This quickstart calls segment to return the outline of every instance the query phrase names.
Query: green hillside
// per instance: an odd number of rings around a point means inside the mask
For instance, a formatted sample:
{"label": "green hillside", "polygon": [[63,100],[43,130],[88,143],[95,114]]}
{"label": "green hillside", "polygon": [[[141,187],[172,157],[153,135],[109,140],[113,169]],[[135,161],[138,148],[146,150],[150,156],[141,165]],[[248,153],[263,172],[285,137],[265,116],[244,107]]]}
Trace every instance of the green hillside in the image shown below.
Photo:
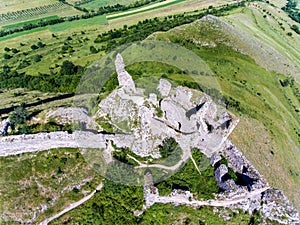
{"label": "green hillside", "polygon": [[[181,45],[193,51],[203,59],[214,73],[220,86],[220,90],[227,99],[231,99],[234,104],[227,105],[228,109],[240,116],[240,123],[231,137],[233,141],[268,180],[270,184],[284,190],[294,204],[299,207],[300,197],[298,192],[300,168],[299,162],[300,134],[300,112],[299,85],[295,80],[299,80],[299,68],[300,52],[296,50],[294,46],[299,46],[299,35],[294,32],[292,37],[285,35],[278,23],[276,25],[273,20],[280,19],[271,13],[272,19],[264,18],[264,7],[271,7],[264,4],[253,3],[248,7],[234,14],[220,18],[209,16],[196,22],[173,29],[165,33],[161,32],[152,35],[147,39],[170,41]],[[268,50],[262,53],[262,48]]]}

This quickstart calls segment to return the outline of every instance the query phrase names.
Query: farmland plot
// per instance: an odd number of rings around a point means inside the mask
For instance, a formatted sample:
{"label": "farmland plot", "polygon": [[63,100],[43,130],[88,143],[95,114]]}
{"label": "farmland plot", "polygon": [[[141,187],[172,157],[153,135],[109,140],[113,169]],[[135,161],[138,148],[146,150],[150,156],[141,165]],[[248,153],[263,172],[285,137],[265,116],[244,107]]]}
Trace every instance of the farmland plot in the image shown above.
{"label": "farmland plot", "polygon": [[48,16],[57,15],[64,16],[77,14],[81,14],[81,12],[76,10],[72,7],[68,5],[61,2],[57,2],[55,3],[41,6],[17,11],[0,14],[0,26],[3,26],[16,23],[17,22],[31,20],[36,18],[40,18]]}
{"label": "farmland plot", "polygon": [[39,7],[44,5],[48,5],[59,2],[58,1],[58,0],[18,0],[0,0],[0,14],[4,14],[10,12],[23,10],[31,8]]}
{"label": "farmland plot", "polygon": [[[138,0],[87,0],[81,1],[75,0],[75,2],[77,2],[83,7],[89,10],[95,9],[93,10],[100,8],[98,7],[106,6],[110,5],[110,6],[118,4],[123,5],[128,5],[132,3],[134,3]],[[71,1],[73,0],[69,0]]]}

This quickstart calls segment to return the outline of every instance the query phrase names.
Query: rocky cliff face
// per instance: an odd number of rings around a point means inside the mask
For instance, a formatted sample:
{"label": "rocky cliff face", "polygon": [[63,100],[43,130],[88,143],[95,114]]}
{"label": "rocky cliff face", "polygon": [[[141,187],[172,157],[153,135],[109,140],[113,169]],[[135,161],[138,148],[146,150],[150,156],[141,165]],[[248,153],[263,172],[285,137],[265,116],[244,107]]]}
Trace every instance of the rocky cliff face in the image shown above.
{"label": "rocky cliff face", "polygon": [[116,57],[115,64],[116,69],[118,76],[119,85],[120,87],[124,87],[128,90],[135,92],[136,92],[135,84],[131,77],[125,69],[125,65],[122,57],[121,54],[118,53]]}

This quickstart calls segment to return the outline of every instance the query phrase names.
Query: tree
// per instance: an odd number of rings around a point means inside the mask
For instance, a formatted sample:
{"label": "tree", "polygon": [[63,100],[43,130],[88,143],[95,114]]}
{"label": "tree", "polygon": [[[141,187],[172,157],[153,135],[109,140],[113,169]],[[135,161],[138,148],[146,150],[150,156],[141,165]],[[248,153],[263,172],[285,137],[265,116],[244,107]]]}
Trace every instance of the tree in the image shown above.
{"label": "tree", "polygon": [[294,24],[294,25],[291,26],[291,29],[295,31],[296,33],[300,34],[300,30],[298,26]]}
{"label": "tree", "polygon": [[3,68],[3,73],[6,75],[11,71],[9,66],[8,65],[4,65]]}
{"label": "tree", "polygon": [[74,75],[77,71],[76,66],[71,62],[67,60],[68,61],[64,61],[61,67],[60,74],[63,75]]}
{"label": "tree", "polygon": [[31,44],[31,49],[34,50],[38,49],[39,47],[37,45],[33,44],[32,46]]}
{"label": "tree", "polygon": [[12,58],[12,56],[8,54],[5,53],[4,55],[4,59],[8,59]]}
{"label": "tree", "polygon": [[171,155],[172,155],[173,152],[178,148],[179,148],[179,146],[175,139],[173,138],[168,138],[170,139],[165,139],[163,142],[163,144],[159,146],[159,150],[162,157],[162,158],[166,158]]}
{"label": "tree", "polygon": [[33,58],[34,62],[38,62],[41,61],[42,57],[42,55],[35,55]]}
{"label": "tree", "polygon": [[26,121],[28,114],[27,110],[22,106],[17,107],[15,110],[14,110],[10,116],[10,123],[15,126],[17,125],[21,125],[26,123]]}
{"label": "tree", "polygon": [[21,107],[17,107],[11,114],[9,118],[10,118],[10,122],[12,130],[17,129],[20,133],[24,134],[29,132],[29,128],[26,123],[27,117],[28,117],[28,113],[24,106],[19,106]]}
{"label": "tree", "polygon": [[12,52],[15,54],[19,52],[19,50],[15,48],[14,48],[13,47]]}
{"label": "tree", "polygon": [[7,47],[6,48],[5,46],[4,51],[9,52],[11,49]]}
{"label": "tree", "polygon": [[40,40],[37,44],[37,46],[40,48],[42,48],[46,45],[42,42]]}
{"label": "tree", "polygon": [[93,54],[98,53],[98,51],[94,46],[90,46],[90,52]]}

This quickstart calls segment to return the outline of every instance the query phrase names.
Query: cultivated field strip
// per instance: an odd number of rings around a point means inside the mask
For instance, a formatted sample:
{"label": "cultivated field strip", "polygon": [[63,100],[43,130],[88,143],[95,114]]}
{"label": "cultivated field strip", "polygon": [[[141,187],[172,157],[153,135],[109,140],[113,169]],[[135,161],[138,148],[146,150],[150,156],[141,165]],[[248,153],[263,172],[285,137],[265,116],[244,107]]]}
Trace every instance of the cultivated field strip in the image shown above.
{"label": "cultivated field strip", "polygon": [[42,16],[56,15],[58,13],[56,12],[61,12],[69,8],[71,8],[72,7],[68,5],[61,2],[56,2],[58,3],[55,3],[38,7],[13,12],[9,12],[4,14],[0,14],[0,24],[1,26],[14,23],[18,21],[31,20],[29,19],[36,18]]}
{"label": "cultivated field strip", "polygon": [[67,0],[68,3],[74,5],[80,5],[89,3],[94,1],[96,0]]}
{"label": "cultivated field strip", "polygon": [[165,7],[178,3],[185,1],[183,0],[165,0],[167,1],[159,2],[154,4],[148,5],[144,7],[132,10],[122,12],[118,13],[114,13],[107,16],[106,18],[109,20],[115,19],[127,16],[132,15],[139,13],[147,12],[148,11],[157,9]]}

